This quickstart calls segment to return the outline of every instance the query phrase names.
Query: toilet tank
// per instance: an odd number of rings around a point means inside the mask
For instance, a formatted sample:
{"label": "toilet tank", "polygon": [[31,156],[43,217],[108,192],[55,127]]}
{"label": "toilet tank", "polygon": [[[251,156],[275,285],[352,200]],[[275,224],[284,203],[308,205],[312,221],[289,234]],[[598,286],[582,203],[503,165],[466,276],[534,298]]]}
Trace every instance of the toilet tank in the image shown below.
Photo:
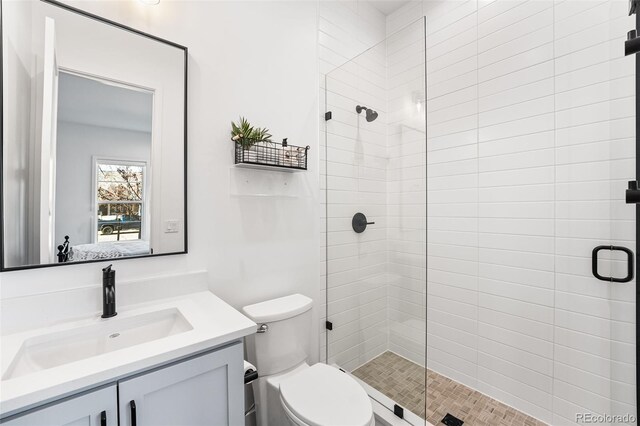
{"label": "toilet tank", "polygon": [[266,325],[266,331],[247,337],[247,354],[250,362],[254,363],[260,376],[264,377],[286,371],[306,361],[310,353],[312,330],[312,319],[311,315],[312,299],[300,294],[296,294],[243,307],[243,313],[258,324],[258,330],[262,325]]}

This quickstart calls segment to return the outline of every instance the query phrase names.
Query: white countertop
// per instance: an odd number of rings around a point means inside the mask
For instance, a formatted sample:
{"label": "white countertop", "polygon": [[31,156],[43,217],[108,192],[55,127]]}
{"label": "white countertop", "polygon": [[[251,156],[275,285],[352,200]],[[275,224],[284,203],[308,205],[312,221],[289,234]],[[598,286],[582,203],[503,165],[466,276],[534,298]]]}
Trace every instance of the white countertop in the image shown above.
{"label": "white countertop", "polygon": [[73,362],[0,381],[0,416],[4,417],[47,402],[106,383],[113,382],[122,377],[196,353],[237,340],[255,332],[256,324],[209,291],[205,291],[136,305],[117,307],[118,315],[112,319],[102,319],[100,311],[90,318],[58,324],[52,326],[4,336],[0,338],[2,378],[26,340],[31,338],[97,324],[101,322],[131,317],[164,309],[179,309],[194,329],[188,331]]}

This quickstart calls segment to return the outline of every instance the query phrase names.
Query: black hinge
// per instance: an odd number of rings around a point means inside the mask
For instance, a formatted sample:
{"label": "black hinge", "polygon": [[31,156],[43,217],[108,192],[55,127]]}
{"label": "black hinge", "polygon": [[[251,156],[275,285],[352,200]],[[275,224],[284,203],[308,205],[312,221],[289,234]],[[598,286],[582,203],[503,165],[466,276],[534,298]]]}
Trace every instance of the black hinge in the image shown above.
{"label": "black hinge", "polygon": [[[637,30],[633,29],[627,32],[627,39],[625,42],[625,56],[626,56],[638,53],[640,50],[640,37],[638,37]],[[629,16],[639,13],[638,12],[640,0],[629,0]]]}
{"label": "black hinge", "polygon": [[449,413],[448,412],[442,420],[440,422],[448,426],[462,426],[464,422]]}
{"label": "black hinge", "polygon": [[403,419],[404,412],[403,408],[396,404],[394,404],[394,414],[398,417],[402,419]]}
{"label": "black hinge", "polygon": [[638,185],[639,186],[637,181],[629,181],[628,184],[628,188],[626,191],[626,203],[629,204],[640,204],[640,189],[638,189]]}
{"label": "black hinge", "polygon": [[328,321],[326,321],[325,326],[327,330],[333,330],[333,326],[332,322]]}
{"label": "black hinge", "polygon": [[640,37],[637,36],[637,32],[634,28],[627,33],[627,39],[625,42],[625,56],[627,56],[638,53],[640,50]]}
{"label": "black hinge", "polygon": [[326,112],[325,113],[325,121],[328,121],[332,119],[332,112],[330,111]]}

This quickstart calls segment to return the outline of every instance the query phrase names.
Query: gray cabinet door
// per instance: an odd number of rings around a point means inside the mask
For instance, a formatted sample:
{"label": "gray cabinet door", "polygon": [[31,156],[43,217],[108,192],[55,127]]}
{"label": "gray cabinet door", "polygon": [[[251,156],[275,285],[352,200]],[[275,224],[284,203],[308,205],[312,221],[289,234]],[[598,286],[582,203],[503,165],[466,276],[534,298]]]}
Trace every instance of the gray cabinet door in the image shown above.
{"label": "gray cabinet door", "polygon": [[117,393],[116,384],[52,404],[40,409],[36,409],[18,417],[1,422],[3,426],[118,426],[117,409]]}
{"label": "gray cabinet door", "polygon": [[129,379],[119,381],[120,426],[197,426],[244,425],[243,404],[243,352],[241,342],[228,347],[196,357]]}

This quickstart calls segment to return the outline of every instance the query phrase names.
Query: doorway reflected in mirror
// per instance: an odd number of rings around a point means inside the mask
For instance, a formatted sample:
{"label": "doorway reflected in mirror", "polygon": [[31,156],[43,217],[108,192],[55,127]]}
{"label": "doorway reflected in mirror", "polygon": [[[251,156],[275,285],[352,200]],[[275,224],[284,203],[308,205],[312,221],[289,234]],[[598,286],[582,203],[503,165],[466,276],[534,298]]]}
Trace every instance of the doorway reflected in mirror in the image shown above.
{"label": "doorway reflected in mirror", "polygon": [[69,237],[70,254],[64,261],[75,261],[150,254],[149,224],[152,213],[147,177],[151,170],[153,93],[147,90],[98,78],[60,71],[58,95],[56,199],[55,204],[55,232],[57,245]]}

